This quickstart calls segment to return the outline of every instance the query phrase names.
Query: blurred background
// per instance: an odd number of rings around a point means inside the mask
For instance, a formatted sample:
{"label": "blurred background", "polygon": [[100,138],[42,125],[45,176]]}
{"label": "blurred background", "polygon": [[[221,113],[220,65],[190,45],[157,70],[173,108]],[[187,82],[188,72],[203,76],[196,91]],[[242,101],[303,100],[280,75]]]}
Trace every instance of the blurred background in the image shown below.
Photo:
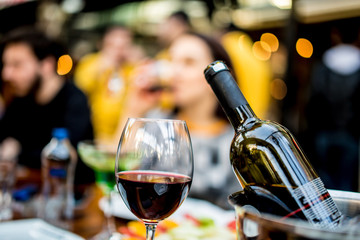
{"label": "blurred background", "polygon": [[[293,132],[311,158],[312,152],[308,143],[309,119],[306,114],[306,107],[309,102],[311,93],[311,80],[313,69],[316,63],[321,61],[324,52],[334,45],[333,28],[341,22],[346,32],[357,32],[360,21],[360,1],[356,0],[145,0],[141,1],[133,0],[105,0],[101,1],[77,0],[0,0],[0,37],[8,31],[18,26],[33,24],[39,26],[49,35],[62,39],[69,47],[72,65],[65,74],[72,74],[77,62],[85,55],[96,50],[105,28],[113,24],[119,24],[124,25],[133,31],[135,42],[143,48],[148,56],[154,56],[161,48],[156,40],[158,26],[172,13],[179,10],[186,12],[190,18],[191,25],[195,31],[216,36],[220,36],[225,32],[236,29],[247,34],[252,40],[252,54],[260,61],[268,63],[271,68],[272,79],[267,90],[272,98],[267,111],[262,117],[280,122]],[[239,48],[242,40],[239,38]]]}
{"label": "blurred background", "polygon": [[[50,35],[61,38],[69,48],[74,65],[82,57],[88,53],[95,51],[103,33],[105,27],[112,24],[120,24],[129,27],[135,34],[135,41],[143,47],[148,55],[155,55],[160,49],[159,45],[157,49],[155,38],[158,27],[171,13],[182,9],[189,15],[192,26],[198,32],[210,34],[215,34],[235,28],[247,33],[251,38],[254,44],[253,48],[255,56],[262,61],[270,61],[273,72],[273,79],[269,89],[273,102],[266,118],[283,122],[290,129],[296,134],[306,127],[302,112],[308,98],[308,88],[312,66],[332,44],[330,35],[332,27],[338,20],[349,19],[348,31],[353,31],[352,26],[359,25],[360,13],[360,2],[356,0],[145,0],[141,1],[111,0],[102,1],[80,0],[0,0],[0,37],[8,31],[18,26],[34,24],[40,26]],[[267,43],[261,40],[265,33],[271,33]],[[260,40],[262,44],[256,44]]]}

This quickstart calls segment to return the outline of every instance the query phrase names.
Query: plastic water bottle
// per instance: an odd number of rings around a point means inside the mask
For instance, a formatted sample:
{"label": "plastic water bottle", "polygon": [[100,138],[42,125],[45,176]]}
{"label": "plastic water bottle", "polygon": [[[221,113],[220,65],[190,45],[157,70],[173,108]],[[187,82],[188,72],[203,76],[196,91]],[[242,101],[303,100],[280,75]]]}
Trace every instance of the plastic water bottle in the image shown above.
{"label": "plastic water bottle", "polygon": [[63,220],[70,219],[73,217],[73,212],[75,203],[74,194],[74,177],[77,158],[76,152],[70,143],[68,136],[68,131],[64,128],[54,128],[52,134],[52,139],[45,147],[42,152],[42,186],[40,210],[39,212],[40,217],[55,225],[61,226]]}

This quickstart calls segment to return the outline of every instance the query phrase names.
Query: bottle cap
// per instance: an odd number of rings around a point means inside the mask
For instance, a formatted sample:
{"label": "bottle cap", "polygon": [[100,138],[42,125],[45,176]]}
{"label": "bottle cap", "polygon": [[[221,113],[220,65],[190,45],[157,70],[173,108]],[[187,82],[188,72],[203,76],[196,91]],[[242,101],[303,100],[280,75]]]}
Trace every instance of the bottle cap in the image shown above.
{"label": "bottle cap", "polygon": [[221,71],[229,71],[229,69],[223,61],[217,60],[208,65],[204,71],[205,77],[207,80],[211,79],[210,77]]}
{"label": "bottle cap", "polygon": [[59,139],[60,140],[66,138],[68,138],[68,132],[66,128],[54,128],[52,132],[52,136],[55,138]]}

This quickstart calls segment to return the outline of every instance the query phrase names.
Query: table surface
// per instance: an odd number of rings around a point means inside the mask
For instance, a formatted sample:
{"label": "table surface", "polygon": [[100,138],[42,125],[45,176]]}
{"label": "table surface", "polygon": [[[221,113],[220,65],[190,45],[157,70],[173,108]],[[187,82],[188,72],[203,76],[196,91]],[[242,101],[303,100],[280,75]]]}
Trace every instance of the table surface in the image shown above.
{"label": "table surface", "polygon": [[[101,232],[106,225],[106,219],[103,212],[99,206],[99,202],[104,196],[100,188],[94,182],[93,184],[85,185],[80,188],[77,185],[76,192],[84,192],[80,201],[77,201],[73,219],[67,220],[66,223],[67,227],[65,230],[72,232],[86,239],[90,238]],[[39,170],[27,169],[20,169],[17,173],[17,179],[15,189],[20,189],[24,186],[31,184],[38,185],[38,189],[41,189],[41,175]],[[38,203],[36,196],[35,194],[31,200],[24,203],[20,203],[20,207],[14,207],[14,215],[12,220],[36,218],[36,213],[35,211],[36,207],[33,207],[32,203]],[[130,220],[113,217],[114,222],[117,229],[122,226],[125,226]],[[204,204],[207,212],[210,209],[216,213],[218,210]],[[22,205],[28,207],[26,209],[31,211],[24,211]],[[223,219],[229,219],[227,214]],[[200,212],[204,212],[205,210],[200,208]],[[194,204],[190,206],[194,209]],[[17,203],[15,200],[15,206]],[[199,205],[195,205],[195,207]]]}
{"label": "table surface", "polygon": [[[67,220],[65,221],[68,226],[68,231],[72,232],[86,239],[88,239],[94,236],[102,230],[106,223],[106,220],[103,212],[99,206],[99,200],[104,196],[100,188],[95,184],[91,184],[82,186],[84,190],[84,198],[76,206],[73,219]],[[31,183],[39,186],[41,182],[41,176],[40,171],[31,169],[21,169],[17,174],[17,180],[15,189]],[[13,212],[13,220],[25,219],[30,218],[35,218],[34,214],[29,214],[24,212],[23,208],[15,208]],[[124,219],[115,218],[114,220],[117,227],[124,225],[129,221]],[[16,201],[15,204],[19,204]]]}

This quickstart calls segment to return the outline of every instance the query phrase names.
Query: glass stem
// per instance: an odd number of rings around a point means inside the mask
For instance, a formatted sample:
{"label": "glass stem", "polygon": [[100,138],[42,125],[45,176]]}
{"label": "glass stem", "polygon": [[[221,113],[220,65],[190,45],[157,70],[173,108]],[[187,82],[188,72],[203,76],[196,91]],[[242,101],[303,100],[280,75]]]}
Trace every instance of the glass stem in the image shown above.
{"label": "glass stem", "polygon": [[158,224],[149,224],[145,223],[146,231],[146,240],[154,240],[155,233],[157,225]]}
{"label": "glass stem", "polygon": [[105,211],[105,215],[107,223],[107,228],[110,234],[114,232],[116,232],[115,220],[113,216],[111,211],[112,203],[112,199],[111,192],[107,194],[108,207],[110,207]]}

